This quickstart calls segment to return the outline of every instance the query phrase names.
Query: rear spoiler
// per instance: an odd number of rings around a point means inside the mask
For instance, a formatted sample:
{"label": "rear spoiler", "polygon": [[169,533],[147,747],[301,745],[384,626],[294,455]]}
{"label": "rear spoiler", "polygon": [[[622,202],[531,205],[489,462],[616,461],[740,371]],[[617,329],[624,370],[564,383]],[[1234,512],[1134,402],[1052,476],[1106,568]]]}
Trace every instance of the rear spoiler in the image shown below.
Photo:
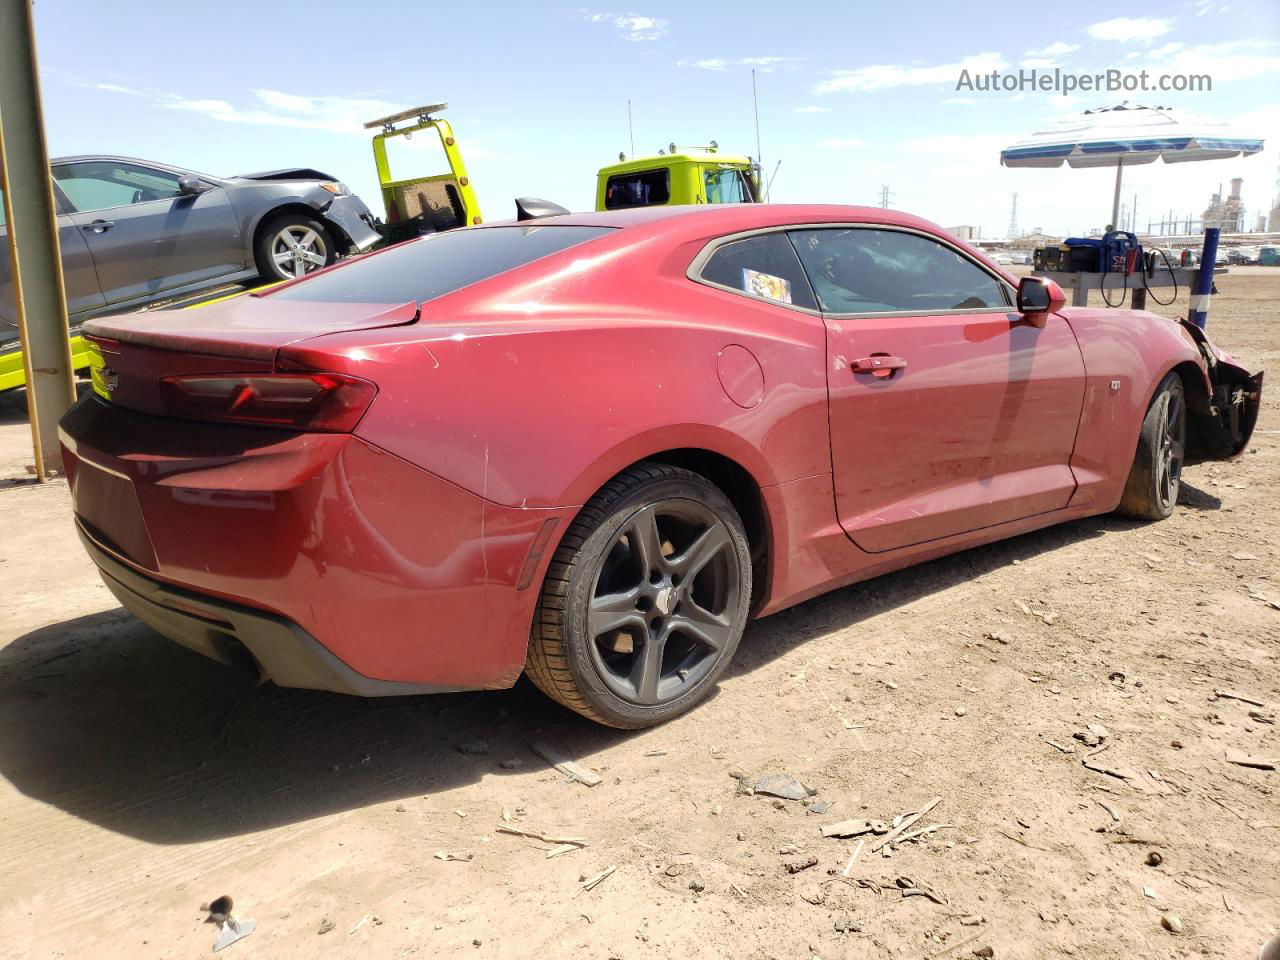
{"label": "rear spoiler", "polygon": [[310,168],[288,168],[279,170],[242,174],[236,175],[235,179],[245,179],[265,181],[278,180],[312,180],[333,181],[339,179],[323,172]]}

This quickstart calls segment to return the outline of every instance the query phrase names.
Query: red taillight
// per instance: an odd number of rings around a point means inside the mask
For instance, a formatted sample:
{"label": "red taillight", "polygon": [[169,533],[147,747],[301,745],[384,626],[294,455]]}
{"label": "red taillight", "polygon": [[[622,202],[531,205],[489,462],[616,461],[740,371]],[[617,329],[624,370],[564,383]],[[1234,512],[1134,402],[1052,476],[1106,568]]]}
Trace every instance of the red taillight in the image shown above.
{"label": "red taillight", "polygon": [[324,373],[278,373],[268,374],[169,376],[160,380],[161,396],[168,413],[176,417],[321,432],[351,432],[376,396],[377,388],[372,382],[342,374]]}

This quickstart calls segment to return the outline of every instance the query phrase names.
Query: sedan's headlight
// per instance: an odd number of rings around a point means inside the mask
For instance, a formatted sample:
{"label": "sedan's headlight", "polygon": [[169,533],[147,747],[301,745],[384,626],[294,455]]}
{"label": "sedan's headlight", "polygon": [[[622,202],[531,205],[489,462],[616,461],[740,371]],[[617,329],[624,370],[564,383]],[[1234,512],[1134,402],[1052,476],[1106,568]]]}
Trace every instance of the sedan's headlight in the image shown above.
{"label": "sedan's headlight", "polygon": [[351,194],[349,189],[343,182],[325,182],[320,184],[321,188],[337,196],[345,196]]}

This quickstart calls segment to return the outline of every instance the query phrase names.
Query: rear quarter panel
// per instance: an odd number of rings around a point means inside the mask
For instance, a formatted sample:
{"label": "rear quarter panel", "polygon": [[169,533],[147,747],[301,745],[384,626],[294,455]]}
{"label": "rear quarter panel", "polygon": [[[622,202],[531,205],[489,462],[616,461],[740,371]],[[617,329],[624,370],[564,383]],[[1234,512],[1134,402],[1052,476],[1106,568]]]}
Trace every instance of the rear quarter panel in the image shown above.
{"label": "rear quarter panel", "polygon": [[[580,505],[621,468],[655,453],[690,446],[715,451],[741,464],[762,487],[829,472],[823,332],[821,319],[688,281],[683,272],[702,243],[692,243],[667,255],[658,245],[616,256],[607,249],[587,262],[572,251],[510,273],[424,305],[423,320],[390,336],[387,331],[329,336],[287,349],[282,358],[343,369],[378,383],[380,394],[357,431],[365,439],[493,502],[528,507]],[[744,346],[760,363],[765,384],[761,401],[748,409],[733,402],[719,383],[717,355],[730,344]]]}
{"label": "rear quarter panel", "polygon": [[1203,361],[1189,335],[1175,321],[1143,311],[1072,308],[1061,311],[1075,333],[1084,359],[1086,378],[1083,414],[1071,462],[1078,486],[1069,506],[1095,505],[1100,513],[1118,505],[1134,457],[1139,429],[1155,390],[1165,375],[1181,363],[1191,362],[1198,371],[1198,381],[1188,394],[1209,392]]}

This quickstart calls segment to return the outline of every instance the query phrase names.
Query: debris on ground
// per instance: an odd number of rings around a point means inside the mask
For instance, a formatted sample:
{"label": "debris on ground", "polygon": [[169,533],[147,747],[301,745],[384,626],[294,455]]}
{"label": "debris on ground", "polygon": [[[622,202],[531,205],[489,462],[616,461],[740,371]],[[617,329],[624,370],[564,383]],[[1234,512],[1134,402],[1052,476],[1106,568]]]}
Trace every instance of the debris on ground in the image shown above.
{"label": "debris on ground", "polygon": [[821,905],[825,900],[825,892],[822,886],[816,883],[803,885],[797,892],[800,899],[812,905]]}
{"label": "debris on ground", "polygon": [[1163,861],[1163,855],[1157,851],[1150,851],[1145,859],[1146,866],[1157,867],[1161,865]]}
{"label": "debris on ground", "polygon": [[580,875],[579,879],[580,887],[580,892],[584,892],[592,890],[610,876],[616,871],[616,865],[610,865],[602,871],[592,876]]}
{"label": "debris on ground", "polygon": [[895,882],[903,898],[915,896],[922,896],[937,904],[946,905],[946,900],[938,894],[925,885],[906,877],[897,877]]}
{"label": "debris on ground", "polygon": [[813,856],[808,856],[800,859],[785,862],[784,866],[787,872],[791,874],[795,874],[812,867],[816,866],[818,862],[818,858]]}
{"label": "debris on ground", "polygon": [[889,826],[880,820],[850,819],[822,826],[820,832],[823,837],[849,838],[868,833],[884,834],[889,831]]}
{"label": "debris on ground", "polygon": [[446,851],[436,851],[433,856],[437,859],[448,862],[472,862],[474,858],[474,853],[468,852],[457,853]]}
{"label": "debris on ground", "polygon": [[458,752],[467,755],[483,755],[489,753],[489,742],[484,739],[479,739],[458,744],[454,747]]}
{"label": "debris on ground", "polygon": [[791,775],[784,773],[771,773],[760,777],[752,786],[754,793],[783,799],[800,801],[816,794],[816,789],[809,787]]}
{"label": "debris on ground", "polygon": [[1260,708],[1266,706],[1265,702],[1249,696],[1228,690],[1215,689],[1211,698],[1211,702],[1220,699],[1227,699],[1239,701]]}
{"label": "debris on ground", "polygon": [[1176,934],[1181,933],[1183,929],[1183,924],[1180,918],[1176,914],[1166,913],[1161,916],[1160,922],[1162,927],[1169,932]]}
{"label": "debris on ground", "polygon": [[553,744],[543,741],[535,741],[529,745],[532,751],[561,773],[589,787],[595,786],[602,782],[601,776],[589,769],[577,763],[566,753]]}
{"label": "debris on ground", "polygon": [[208,914],[204,922],[217,924],[219,930],[219,934],[212,948],[213,952],[218,952],[251,934],[256,928],[256,920],[250,919],[239,920],[232,915],[233,900],[229,895],[222,895],[209,903],[201,905],[201,910]]}
{"label": "debris on ground", "polygon": [[1073,738],[1081,742],[1086,746],[1091,747],[1099,746],[1108,737],[1109,733],[1107,729],[1100,724],[1088,724],[1084,731],[1079,731],[1073,734]]}
{"label": "debris on ground", "polygon": [[833,919],[833,926],[836,932],[842,934],[856,932],[860,932],[860,927],[851,914],[847,913],[839,913]]}
{"label": "debris on ground", "polygon": [[1275,771],[1280,763],[1280,757],[1260,757],[1248,755],[1236,750],[1227,750],[1225,758],[1226,762],[1237,765],[1267,771]]}
{"label": "debris on ground", "polygon": [[320,923],[316,933],[319,935],[323,935],[328,933],[335,929],[336,923],[327,917],[324,917]]}
{"label": "debris on ground", "polygon": [[942,802],[942,797],[935,797],[917,811],[903,817],[896,827],[872,846],[871,852],[877,852],[887,845],[894,843],[896,839],[935,807]]}

